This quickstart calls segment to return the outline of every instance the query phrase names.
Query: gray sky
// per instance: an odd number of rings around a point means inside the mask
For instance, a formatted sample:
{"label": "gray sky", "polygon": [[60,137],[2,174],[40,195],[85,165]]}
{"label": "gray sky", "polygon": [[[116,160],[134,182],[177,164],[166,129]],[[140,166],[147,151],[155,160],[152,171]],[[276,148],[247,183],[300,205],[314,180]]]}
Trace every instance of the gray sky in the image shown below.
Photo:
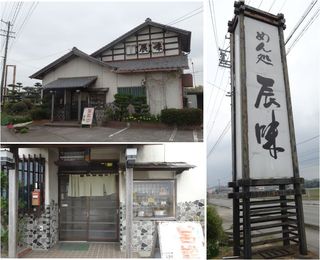
{"label": "gray sky", "polygon": [[[172,25],[192,32],[191,51],[189,58],[193,60],[196,79],[196,84],[202,84],[203,72],[203,35],[202,2],[198,1],[188,2],[167,2],[163,1],[145,2],[114,2],[110,1],[90,2],[45,2],[41,1],[25,24],[15,40],[11,42],[7,64],[17,64],[17,82],[22,82],[24,86],[32,85],[37,81],[29,79],[30,75],[66,53],[74,46],[89,54],[97,50],[145,21],[148,16],[155,22],[167,24],[198,8],[195,12],[190,13],[191,17]],[[33,3],[24,1],[12,30],[18,32],[21,25]],[[13,19],[15,3],[1,1],[0,14],[3,20]],[[4,42],[4,37],[1,37],[1,48]],[[3,23],[0,29],[5,29]],[[3,56],[3,47],[0,54]]]}
{"label": "gray sky", "polygon": [[[319,177],[319,82],[316,78],[320,72],[320,67],[319,63],[320,57],[320,36],[319,32],[320,21],[319,17],[310,27],[291,50],[287,57],[292,102],[297,145],[300,169],[300,175],[306,179],[310,179]],[[230,73],[228,69],[219,68],[216,79],[215,78],[218,61],[217,53],[209,10],[208,1],[205,6],[206,11],[205,46],[205,55],[207,64],[205,74],[205,101],[207,127],[207,150],[210,151],[223,131],[230,119],[230,98],[225,96],[225,92],[216,87],[229,91],[230,87],[227,83]],[[231,180],[231,139],[230,130],[227,133],[210,154],[207,158],[208,170],[207,186],[213,186],[218,185],[218,181],[224,184]],[[267,1],[253,0],[249,1],[245,0],[247,4],[257,7],[261,4],[260,9],[276,14],[280,12],[285,15],[287,28],[284,32],[285,40],[308,6],[312,1],[287,0]],[[219,47],[222,47],[227,29],[227,22],[233,18],[233,5],[234,1],[230,0],[214,1],[215,19],[217,26],[217,35]],[[305,22],[308,21],[319,7],[318,2]],[[289,47],[298,34],[296,33],[286,47]],[[318,136],[308,142],[300,143],[316,136]],[[298,32],[304,27],[305,23],[303,23]],[[227,39],[224,46],[227,47]],[[213,82],[217,87],[212,86]]]}

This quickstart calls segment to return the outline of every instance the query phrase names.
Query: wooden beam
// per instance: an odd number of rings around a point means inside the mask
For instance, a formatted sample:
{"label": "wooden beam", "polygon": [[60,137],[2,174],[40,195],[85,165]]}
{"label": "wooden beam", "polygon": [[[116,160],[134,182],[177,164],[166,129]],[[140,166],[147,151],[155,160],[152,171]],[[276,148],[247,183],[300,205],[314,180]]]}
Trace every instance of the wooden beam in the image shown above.
{"label": "wooden beam", "polygon": [[133,196],[132,198],[133,190],[133,168],[126,168],[126,206],[125,204],[126,212],[126,258],[132,258],[132,254],[133,252],[132,247],[133,231],[132,233],[133,215]]}
{"label": "wooden beam", "polygon": [[9,206],[8,213],[8,257],[11,258],[16,258],[17,256],[17,235],[18,211],[18,183],[19,165],[18,148],[11,148],[9,152],[13,153],[14,161],[15,163],[14,168],[9,170],[9,182],[8,186],[9,186],[8,202]]}

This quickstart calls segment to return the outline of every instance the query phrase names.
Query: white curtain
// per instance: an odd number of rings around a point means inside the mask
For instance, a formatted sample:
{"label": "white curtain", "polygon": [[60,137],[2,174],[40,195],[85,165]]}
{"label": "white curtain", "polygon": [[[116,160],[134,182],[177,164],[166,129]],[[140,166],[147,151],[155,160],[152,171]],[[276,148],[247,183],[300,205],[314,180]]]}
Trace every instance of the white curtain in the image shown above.
{"label": "white curtain", "polygon": [[113,194],[116,192],[116,179],[115,175],[93,176],[87,176],[73,175],[69,175],[69,182],[68,197],[95,196],[105,196]]}

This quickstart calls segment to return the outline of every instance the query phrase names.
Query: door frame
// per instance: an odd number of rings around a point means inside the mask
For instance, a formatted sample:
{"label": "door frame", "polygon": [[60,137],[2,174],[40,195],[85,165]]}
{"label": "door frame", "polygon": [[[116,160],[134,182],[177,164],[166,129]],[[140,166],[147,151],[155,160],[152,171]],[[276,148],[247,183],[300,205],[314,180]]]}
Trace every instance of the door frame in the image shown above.
{"label": "door frame", "polygon": [[[114,173],[116,177],[116,210],[117,214],[116,225],[116,238],[114,239],[88,239],[89,237],[89,216],[87,216],[87,221],[86,226],[87,224],[86,233],[86,239],[84,240],[80,240],[78,241],[97,242],[119,242],[120,240],[120,236],[119,238],[120,232],[120,203],[119,194],[120,190],[119,185],[119,175],[118,173]],[[61,241],[74,241],[72,240],[61,240],[60,236],[61,218],[60,210],[61,206],[61,187],[60,189],[61,183],[61,175],[70,175],[70,173],[66,174],[67,173],[59,173],[59,170],[58,173],[58,223],[58,240]],[[90,201],[89,197],[87,197],[86,202],[85,201],[87,211],[90,207]],[[81,175],[78,173],[73,173],[76,175]],[[111,173],[107,173],[105,174],[109,174]]]}

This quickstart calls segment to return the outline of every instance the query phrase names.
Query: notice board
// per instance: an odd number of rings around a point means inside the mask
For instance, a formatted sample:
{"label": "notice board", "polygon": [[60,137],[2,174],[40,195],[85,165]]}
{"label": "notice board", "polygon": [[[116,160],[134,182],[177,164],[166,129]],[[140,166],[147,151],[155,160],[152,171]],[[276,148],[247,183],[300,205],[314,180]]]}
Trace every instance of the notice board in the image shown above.
{"label": "notice board", "polygon": [[203,231],[200,223],[196,222],[175,222],[172,221],[168,222],[158,222],[158,229],[160,249],[161,257],[163,259],[206,259],[205,248],[205,243]]}
{"label": "notice board", "polygon": [[94,112],[94,108],[89,107],[85,107],[87,108],[84,108],[82,119],[81,125],[89,125],[91,126],[93,122]]}

